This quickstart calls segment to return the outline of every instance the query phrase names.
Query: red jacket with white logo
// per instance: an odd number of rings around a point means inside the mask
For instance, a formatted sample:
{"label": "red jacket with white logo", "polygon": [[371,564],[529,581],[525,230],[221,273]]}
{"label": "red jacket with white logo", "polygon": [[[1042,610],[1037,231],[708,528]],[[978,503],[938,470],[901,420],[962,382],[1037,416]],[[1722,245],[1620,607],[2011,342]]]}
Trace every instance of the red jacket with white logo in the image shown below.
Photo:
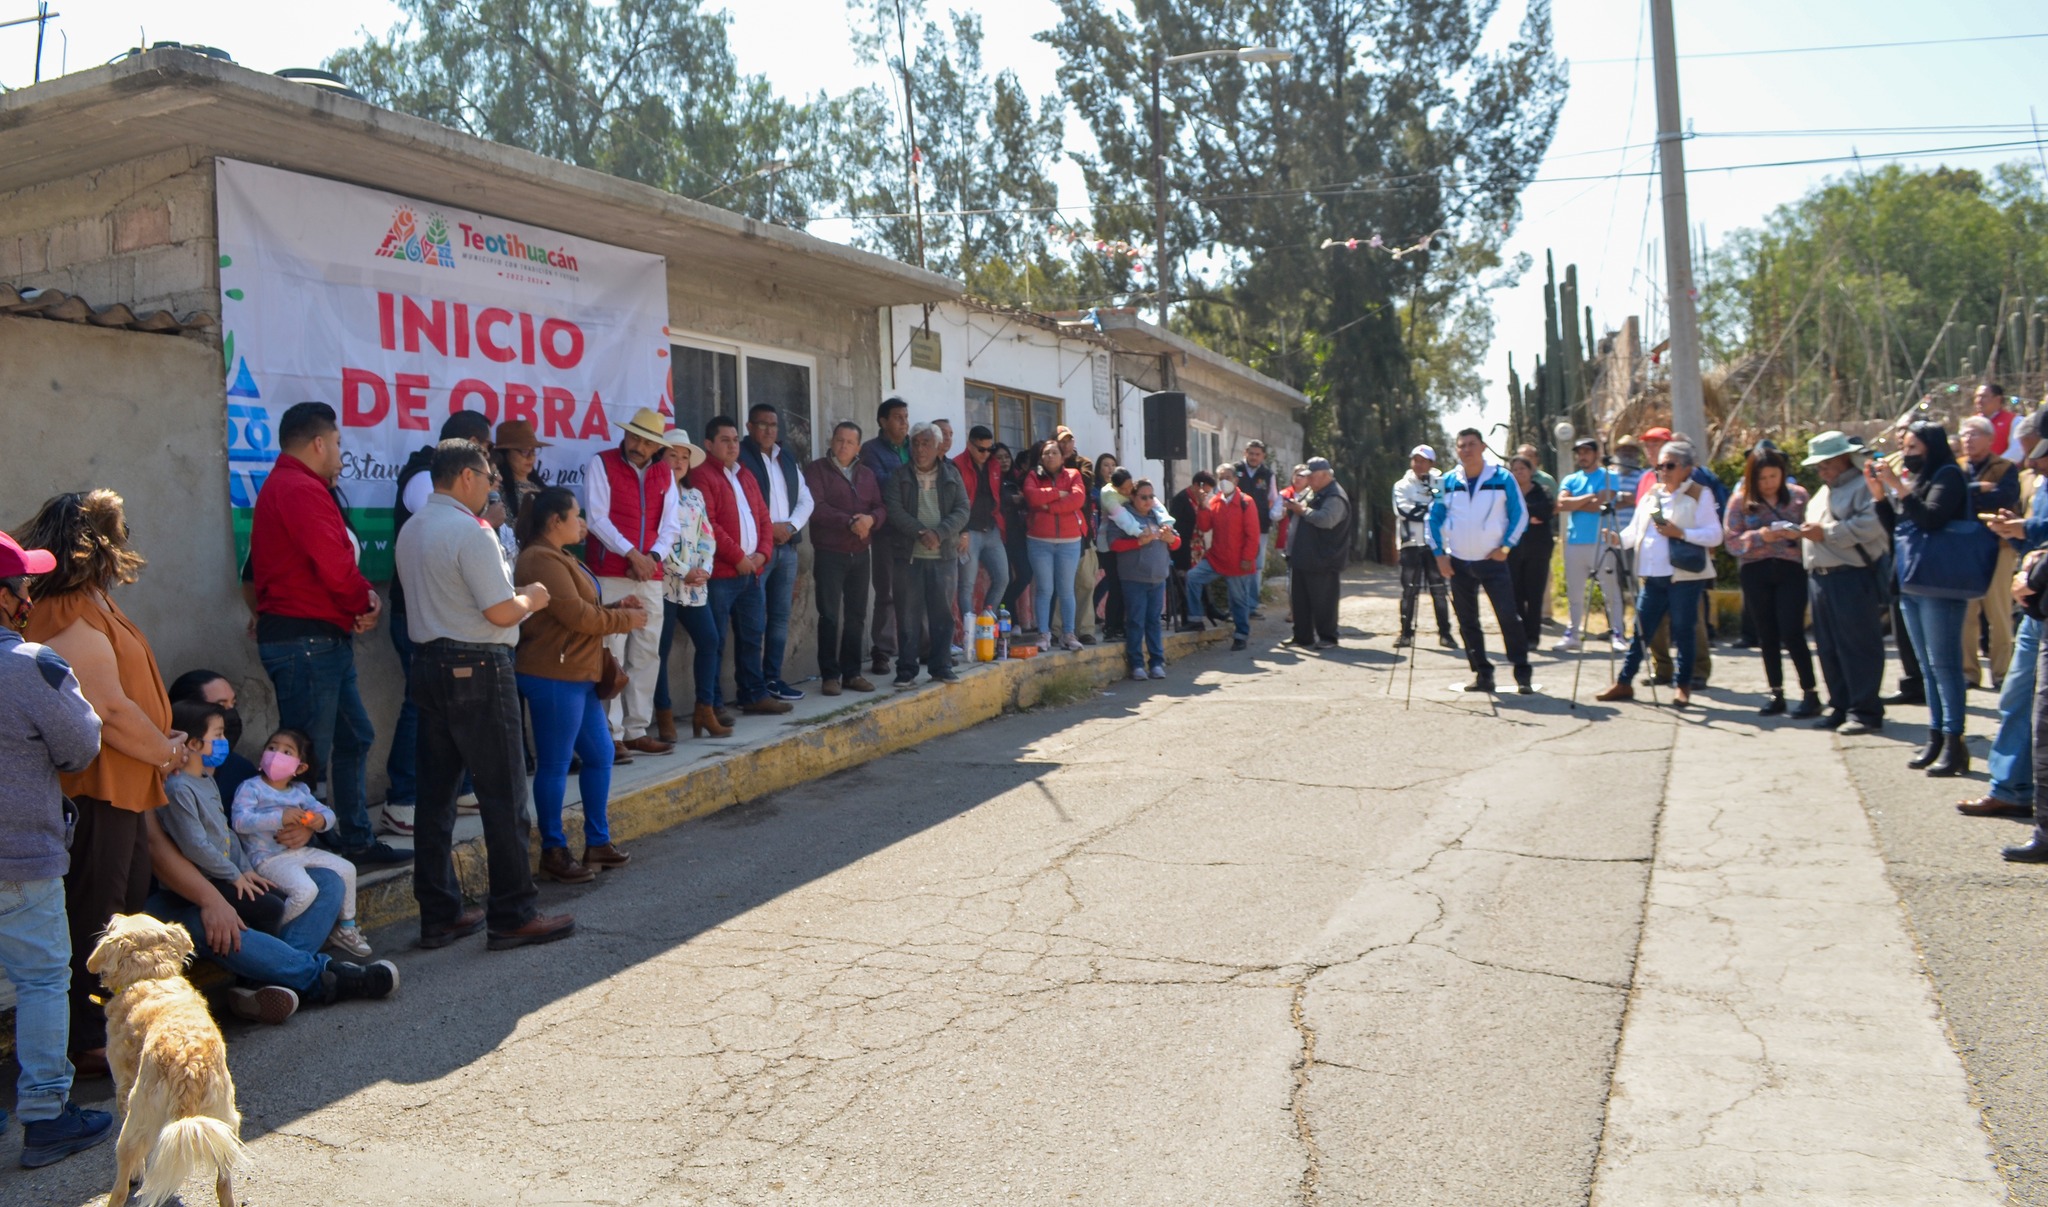
{"label": "red jacket with white logo", "polygon": [[1258,509],[1248,492],[1238,489],[1226,500],[1220,491],[1215,492],[1197,517],[1198,530],[1209,534],[1207,562],[1219,573],[1236,577],[1253,571],[1242,563],[1256,563],[1260,544]]}

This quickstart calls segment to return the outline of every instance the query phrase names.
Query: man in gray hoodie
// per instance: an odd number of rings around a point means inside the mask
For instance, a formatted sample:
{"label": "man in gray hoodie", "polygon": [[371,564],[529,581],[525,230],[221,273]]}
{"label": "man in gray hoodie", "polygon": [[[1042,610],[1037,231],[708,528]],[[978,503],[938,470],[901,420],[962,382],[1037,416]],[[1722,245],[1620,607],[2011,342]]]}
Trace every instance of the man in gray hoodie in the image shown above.
{"label": "man in gray hoodie", "polygon": [[69,1100],[74,1071],[68,1059],[71,948],[64,895],[73,814],[59,787],[58,772],[83,770],[100,752],[101,720],[84,698],[68,663],[50,647],[23,641],[18,631],[31,609],[29,578],[55,569],[54,556],[43,550],[25,550],[0,532],[0,966],[16,989],[17,1109],[24,1122],[23,1166],[46,1165],[101,1143],[112,1135],[112,1116],[106,1112],[80,1109]]}

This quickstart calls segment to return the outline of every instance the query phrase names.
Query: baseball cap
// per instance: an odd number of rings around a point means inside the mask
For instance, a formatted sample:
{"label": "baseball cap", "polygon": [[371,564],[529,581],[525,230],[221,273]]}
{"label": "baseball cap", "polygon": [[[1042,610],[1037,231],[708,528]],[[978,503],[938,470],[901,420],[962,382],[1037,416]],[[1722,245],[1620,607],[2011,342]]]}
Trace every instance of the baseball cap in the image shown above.
{"label": "baseball cap", "polygon": [[1324,472],[1333,472],[1333,467],[1327,459],[1322,457],[1312,457],[1305,463],[1307,468],[1311,473]]}
{"label": "baseball cap", "polygon": [[32,575],[48,574],[56,568],[56,558],[50,552],[38,549],[24,549],[8,534],[0,531],[0,579]]}
{"label": "baseball cap", "polygon": [[1599,442],[1596,438],[1590,437],[1585,437],[1575,441],[1573,446],[1575,450],[1581,448],[1599,448]]}
{"label": "baseball cap", "polygon": [[1410,457],[1421,457],[1433,463],[1436,459],[1436,455],[1432,447],[1426,444],[1419,444],[1410,451]]}
{"label": "baseball cap", "polygon": [[1670,428],[1661,426],[1649,429],[1643,433],[1641,439],[1646,442],[1655,441],[1670,442],[1673,438],[1673,433]]}

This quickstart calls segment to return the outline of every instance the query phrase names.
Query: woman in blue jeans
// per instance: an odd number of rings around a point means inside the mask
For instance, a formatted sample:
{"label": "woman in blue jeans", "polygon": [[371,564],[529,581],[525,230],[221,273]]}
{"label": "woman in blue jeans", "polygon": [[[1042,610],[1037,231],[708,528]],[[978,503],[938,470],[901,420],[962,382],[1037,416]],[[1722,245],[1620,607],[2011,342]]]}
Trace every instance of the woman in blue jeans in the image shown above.
{"label": "woman in blue jeans", "polygon": [[1023,491],[1026,514],[1028,556],[1032,571],[1035,617],[1040,628],[1042,648],[1054,648],[1055,638],[1060,649],[1079,650],[1075,584],[1082,553],[1086,488],[1080,472],[1065,467],[1058,441],[1046,440],[1034,447],[1031,462],[1034,467],[1025,477]]}
{"label": "woman in blue jeans", "polygon": [[[1690,479],[1697,459],[1691,445],[1676,441],[1664,445],[1655,466],[1656,485],[1638,501],[1632,522],[1618,537],[1610,533],[1604,538],[1634,552],[1639,589],[1635,632],[1615,683],[1595,696],[1600,701],[1628,700],[1634,697],[1633,679],[1641,667],[1651,636],[1669,616],[1690,617],[1698,615],[1701,593],[1712,583],[1714,574],[1710,550],[1723,541],[1723,528],[1713,493]],[[1671,641],[1676,668],[1674,706],[1689,706],[1697,648],[1691,622],[1672,626]],[[1681,541],[1708,551],[1702,568],[1688,570],[1674,562],[1674,545]]]}
{"label": "woman in blue jeans", "polygon": [[1131,679],[1164,679],[1163,616],[1165,600],[1165,583],[1172,569],[1170,552],[1179,547],[1180,540],[1164,507],[1159,504],[1155,487],[1149,479],[1138,479],[1132,486],[1128,512],[1139,526],[1139,536],[1129,537],[1119,532],[1110,544],[1122,590],[1126,657]]}
{"label": "woman in blue jeans", "polygon": [[[1902,584],[1900,602],[1908,636],[1922,664],[1930,715],[1929,744],[1907,764],[1932,776],[1953,776],[1967,773],[1970,760],[1963,736],[1966,707],[1963,663],[1963,620],[1969,601],[1916,594]],[[1951,523],[1969,519],[1969,482],[1950,447],[1945,429],[1933,422],[1914,423],[1904,437],[1902,463],[1912,482],[1909,487],[1887,461],[1876,457],[1864,465],[1881,518],[1931,534]]]}
{"label": "woman in blue jeans", "polygon": [[[607,808],[614,752],[603,703],[596,694],[604,663],[604,637],[646,626],[654,618],[631,595],[612,607],[603,606],[597,579],[564,549],[585,539],[587,528],[574,494],[563,487],[549,487],[532,498],[522,509],[518,529],[521,551],[516,569],[517,582],[540,582],[549,590],[549,606],[524,620],[515,663],[518,687],[531,715],[537,764],[533,792],[542,848],[539,874],[563,883],[588,883],[601,870],[625,866],[630,857],[610,841]],[[561,821],[571,752],[579,758],[585,849],[580,861],[570,854]]]}

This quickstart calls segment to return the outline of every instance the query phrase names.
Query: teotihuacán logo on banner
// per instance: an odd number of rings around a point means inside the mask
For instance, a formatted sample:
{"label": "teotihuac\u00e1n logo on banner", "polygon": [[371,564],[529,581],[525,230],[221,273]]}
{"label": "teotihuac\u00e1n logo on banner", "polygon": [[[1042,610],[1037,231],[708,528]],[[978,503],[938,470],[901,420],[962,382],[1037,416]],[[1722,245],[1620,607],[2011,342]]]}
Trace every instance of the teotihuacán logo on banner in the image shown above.
{"label": "teotihuac\u00e1n logo on banner", "polygon": [[456,265],[445,219],[439,212],[430,212],[424,230],[416,230],[416,217],[411,207],[403,206],[396,211],[392,223],[377,252],[377,256],[451,268]]}

